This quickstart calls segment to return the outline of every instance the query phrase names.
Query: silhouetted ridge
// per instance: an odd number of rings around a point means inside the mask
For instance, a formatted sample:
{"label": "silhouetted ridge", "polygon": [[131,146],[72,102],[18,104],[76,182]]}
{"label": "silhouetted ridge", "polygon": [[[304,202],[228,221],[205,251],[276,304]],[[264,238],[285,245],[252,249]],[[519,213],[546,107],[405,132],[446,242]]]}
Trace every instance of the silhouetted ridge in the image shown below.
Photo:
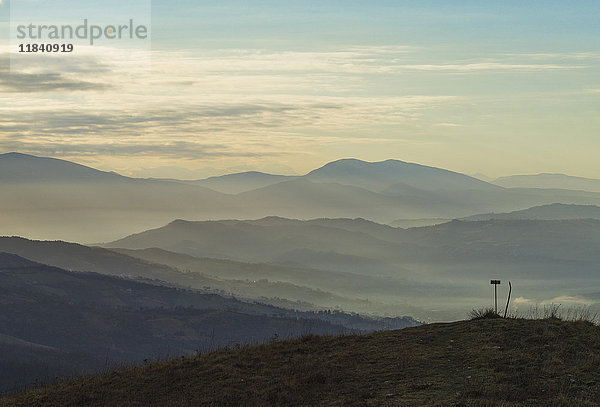
{"label": "silhouetted ridge", "polygon": [[84,405],[91,406],[119,405],[138,406],[193,405],[220,406],[306,406],[500,406],[509,407],[534,406],[598,406],[600,374],[597,364],[600,329],[587,321],[567,322],[556,320],[520,320],[499,318],[427,325],[419,327],[354,336],[307,336],[294,340],[276,342],[266,345],[217,352],[192,358],[171,360],[86,378],[0,400],[0,406],[23,406],[36,404],[42,406]]}

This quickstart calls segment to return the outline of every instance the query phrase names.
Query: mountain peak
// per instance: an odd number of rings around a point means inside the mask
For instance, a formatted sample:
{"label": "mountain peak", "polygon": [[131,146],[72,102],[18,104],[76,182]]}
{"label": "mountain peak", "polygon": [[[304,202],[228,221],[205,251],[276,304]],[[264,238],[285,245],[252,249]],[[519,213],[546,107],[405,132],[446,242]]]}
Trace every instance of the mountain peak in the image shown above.
{"label": "mountain peak", "polygon": [[9,153],[4,153],[0,154],[0,159],[9,158],[22,158],[26,157],[33,158],[40,158],[35,156],[27,154],[16,152],[7,152]]}
{"label": "mountain peak", "polygon": [[113,172],[106,172],[69,161],[54,158],[42,157],[16,152],[8,152],[10,153],[0,154],[0,181],[9,182],[68,182],[81,181],[79,182],[95,181],[107,179],[125,179],[125,177]]}
{"label": "mountain peak", "polygon": [[439,190],[454,189],[465,190],[498,189],[498,187],[466,175],[438,168],[392,159],[375,162],[368,162],[351,158],[334,161],[310,172],[303,177],[312,181],[323,182],[333,182],[348,185],[358,186],[375,192],[379,192],[394,185],[401,183],[416,188],[427,190]]}

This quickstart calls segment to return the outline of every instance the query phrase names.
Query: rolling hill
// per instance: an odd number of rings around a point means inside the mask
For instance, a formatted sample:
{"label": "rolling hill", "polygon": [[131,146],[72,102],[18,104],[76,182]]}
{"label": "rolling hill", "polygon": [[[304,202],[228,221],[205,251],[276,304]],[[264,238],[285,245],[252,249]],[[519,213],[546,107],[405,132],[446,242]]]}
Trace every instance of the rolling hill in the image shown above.
{"label": "rolling hill", "polygon": [[[309,250],[313,252],[328,252],[340,255],[359,256],[370,259],[372,264],[376,264],[379,257],[395,248],[389,240],[384,240],[359,230],[351,231],[343,228],[330,226],[331,222],[327,220],[320,221],[310,221],[288,220],[284,223],[279,217],[274,224],[271,217],[255,221],[217,221],[195,222],[176,220],[163,227],[136,234],[108,244],[104,247],[115,248],[142,249],[155,247],[199,257],[206,257],[255,262],[267,262],[279,259],[288,253],[301,249]],[[403,236],[403,232],[380,224],[381,229],[391,230],[392,235],[399,239]],[[308,257],[304,265],[310,265]],[[348,224],[354,222],[347,219]]]}
{"label": "rolling hill", "polygon": [[600,207],[593,205],[585,205],[551,204],[549,205],[544,205],[507,213],[493,213],[473,215],[462,219],[469,221],[477,221],[497,219],[500,220],[557,220],[580,219],[593,219],[600,220]]}
{"label": "rolling hill", "polygon": [[469,189],[478,190],[491,190],[500,189],[499,187],[459,173],[427,166],[395,160],[389,160],[377,162],[368,162],[356,159],[342,159],[329,163],[302,176],[286,176],[269,174],[253,171],[214,177],[192,182],[221,192],[235,194],[272,185],[280,182],[301,179],[318,183],[333,183],[361,188],[374,192],[379,192],[384,189],[401,183],[423,190],[465,190]]}
{"label": "rolling hill", "polygon": [[227,196],[207,188],[174,182],[146,180],[124,177],[114,173],[107,173],[67,161],[11,153],[0,155],[0,187],[3,193],[0,203],[0,220],[2,227],[0,235],[21,235],[31,237],[47,236],[55,239],[69,235],[70,240],[85,242],[98,238],[103,240],[112,236],[117,237],[134,228],[146,227],[150,224],[160,224],[172,220],[174,214],[191,217],[201,211],[225,214],[236,212]]}
{"label": "rolling hill", "polygon": [[497,190],[499,187],[466,175],[442,169],[396,160],[389,160],[378,162],[367,162],[355,159],[343,159],[329,163],[322,167],[309,172],[305,177],[311,181],[329,183],[336,183],[364,188],[378,192],[384,189],[400,183],[415,188],[427,191],[452,190]]}
{"label": "rolling hill", "polygon": [[282,338],[298,336],[308,332],[321,333],[341,333],[349,330],[357,332],[418,324],[410,318],[373,319],[339,312],[302,312],[256,303],[244,302],[233,298],[85,272],[72,272],[30,261],[16,255],[0,252],[0,349],[2,353],[2,372],[0,376],[0,390],[5,391],[15,386],[29,385],[35,381],[49,381],[60,375],[77,375],[124,363],[137,362],[166,355],[188,355],[200,350],[208,350],[231,345],[263,342],[276,335]]}
{"label": "rolling hill", "polygon": [[567,322],[556,320],[483,319],[445,324],[435,324],[401,330],[350,336],[311,336],[254,347],[220,351],[199,356],[156,363],[63,382],[58,385],[29,391],[0,399],[0,406],[96,406],[113,405],[146,406],[184,405],[228,406],[270,406],[398,406],[415,407],[435,405],[509,407],[536,406],[600,406],[599,371],[600,329],[589,322]]}
{"label": "rolling hill", "polygon": [[492,181],[493,184],[510,188],[539,188],[554,189],[577,190],[600,192],[600,180],[596,179],[577,177],[561,174],[546,174],[522,175],[516,175],[498,178]]}
{"label": "rolling hill", "polygon": [[219,192],[230,194],[236,194],[264,187],[296,178],[292,176],[274,175],[255,171],[246,172],[231,174],[220,176],[211,177],[201,180],[188,182],[193,184],[209,188]]}
{"label": "rolling hill", "polygon": [[[207,287],[215,288],[234,295],[239,298],[250,299],[287,308],[311,310],[326,308],[341,309],[358,313],[394,316],[411,315],[428,318],[430,314],[424,309],[410,305],[408,299],[415,294],[435,289],[432,285],[419,284],[399,277],[377,276],[354,273],[347,271],[335,271],[303,267],[290,264],[248,263],[208,258],[200,258],[155,248],[138,250],[112,249],[118,252],[158,264],[163,264],[183,272],[184,280],[191,287],[207,289]],[[202,276],[201,284],[194,284],[195,276]],[[339,264],[329,263],[334,269],[343,267]],[[330,262],[336,260],[335,256],[328,256],[326,260]],[[305,261],[307,257],[300,257],[298,263]]]}
{"label": "rolling hill", "polygon": [[202,257],[225,258],[254,262],[270,262],[301,249],[306,251],[303,264],[308,267],[312,261],[307,252],[328,254],[340,263],[348,256],[348,262],[356,261],[359,256],[368,266],[359,263],[358,267],[366,274],[372,269],[374,274],[382,273],[376,267],[377,263],[408,261],[479,259],[497,260],[503,258],[519,259],[596,261],[600,255],[596,249],[600,244],[600,221],[592,219],[577,219],[550,221],[542,220],[523,220],[455,221],[428,227],[401,229],[369,223],[370,229],[364,226],[364,220],[314,220],[308,221],[292,220],[273,222],[268,218],[255,221],[217,221],[203,222],[175,221],[161,228],[151,230],[110,243],[105,246],[133,249],[156,248]]}
{"label": "rolling hill", "polygon": [[351,218],[360,217],[382,222],[399,213],[405,213],[409,216],[429,216],[433,213],[429,206],[422,202],[404,201],[399,197],[388,196],[355,186],[332,183],[325,183],[310,181],[306,179],[294,179],[254,190],[237,195],[238,199],[246,203],[248,208],[268,208],[268,210],[260,209],[254,210],[256,217],[272,215],[283,217],[306,219],[318,217],[328,218],[335,217],[347,217]]}
{"label": "rolling hill", "polygon": [[85,166],[68,161],[44,157],[38,157],[14,152],[12,153],[0,154],[0,182],[9,183],[47,182],[58,183],[81,182],[124,182],[129,179],[113,172],[107,172],[101,171]]}
{"label": "rolling hill", "polygon": [[[189,256],[218,258],[240,262],[277,264],[300,269],[316,269],[345,274],[336,289],[334,275],[323,272],[323,277],[310,273],[304,275],[334,294],[385,303],[401,303],[396,307],[420,318],[451,319],[465,313],[473,303],[489,300],[489,279],[511,280],[519,285],[517,291],[524,308],[539,302],[568,301],[581,301],[578,297],[588,294],[591,287],[599,283],[598,266],[600,262],[600,221],[595,219],[454,221],[433,226],[407,229],[399,229],[358,219],[318,219],[305,221],[276,218],[266,218],[261,220],[196,222],[179,221],[111,243],[107,247],[139,250],[157,248]],[[263,273],[259,266],[248,270],[247,278],[276,278],[273,273]],[[295,283],[312,284],[282,269],[282,274]],[[173,265],[180,261],[172,258],[161,262]],[[437,313],[442,309],[447,313],[443,318]]]}
{"label": "rolling hill", "polygon": [[[364,300],[365,295],[383,291],[394,297],[401,293],[406,293],[416,287],[399,281],[361,275],[274,264],[254,264],[207,258],[197,258],[155,249],[139,251],[120,250],[116,251],[64,242],[33,241],[21,238],[0,238],[0,252],[12,253],[34,261],[73,271],[89,272],[132,279],[153,284],[195,290],[229,296],[233,295],[248,302],[256,301],[290,309],[308,311],[328,309],[336,309],[371,314],[398,316],[406,315],[411,311],[425,315],[416,308],[399,307],[393,302],[387,304]],[[363,318],[361,329],[378,329],[382,327],[375,319],[370,322]],[[340,323],[353,328],[357,325],[338,319]],[[317,318],[331,319],[320,314]],[[357,296],[357,292],[362,289],[364,293]],[[265,312],[270,314],[269,307]]]}
{"label": "rolling hill", "polygon": [[175,219],[205,220],[258,218],[272,216],[305,219],[330,217],[362,218],[381,223],[390,223],[397,219],[452,218],[466,217],[475,213],[506,212],[534,206],[554,203],[600,205],[600,193],[554,189],[503,188],[455,172],[393,160],[371,163],[358,160],[341,160],[328,164],[301,177],[289,177],[252,172],[222,176],[196,182],[131,178],[94,169],[67,161],[14,153],[0,154],[0,189],[4,192],[0,204],[0,234],[22,236],[37,239],[58,239],[88,243],[111,241],[138,231],[161,226]]}

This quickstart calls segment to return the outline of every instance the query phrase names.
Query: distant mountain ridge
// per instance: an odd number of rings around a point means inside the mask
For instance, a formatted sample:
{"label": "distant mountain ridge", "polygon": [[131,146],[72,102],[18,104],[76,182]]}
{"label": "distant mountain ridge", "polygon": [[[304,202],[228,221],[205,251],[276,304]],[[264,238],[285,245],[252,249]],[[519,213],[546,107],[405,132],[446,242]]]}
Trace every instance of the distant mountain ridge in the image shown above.
{"label": "distant mountain ridge", "polygon": [[344,159],[332,162],[299,177],[291,177],[253,172],[233,174],[196,181],[164,180],[131,178],[64,161],[16,153],[0,154],[0,190],[4,191],[0,204],[0,234],[24,236],[36,239],[56,239],[84,242],[101,242],[112,241],[135,232],[161,226],[175,219],[205,220],[216,219],[254,219],[271,216],[301,219],[328,218],[362,218],[379,223],[389,223],[396,220],[461,218],[479,213],[516,211],[523,208],[553,203],[600,205],[600,193],[548,189],[504,188],[452,171],[396,160],[369,162],[353,159]]}
{"label": "distant mountain ridge", "polygon": [[544,174],[520,175],[516,175],[498,178],[492,181],[493,184],[509,188],[538,188],[557,189],[580,190],[595,192],[600,192],[600,179],[596,179],[571,176],[563,174],[558,174],[542,173]]}
{"label": "distant mountain ridge", "polygon": [[53,158],[39,157],[20,153],[13,152],[0,155],[0,182],[16,183],[21,182],[42,182],[46,181],[55,182],[73,182],[122,181],[129,179],[114,172],[106,172],[98,170],[79,164],[68,161]]}
{"label": "distant mountain ridge", "polygon": [[[600,220],[590,219],[538,220],[533,219],[515,220],[495,220],[471,221],[457,220],[433,226],[408,229],[400,229],[356,219],[344,219],[284,220],[277,218],[265,218],[260,220],[234,221],[190,221],[178,220],[159,228],[132,235],[106,245],[106,247],[135,249],[158,248],[191,255],[256,262],[268,262],[299,249],[320,253],[328,253],[332,256],[342,255],[359,256],[365,259],[393,262],[441,258],[454,260],[472,258],[498,258],[505,256],[528,258],[537,256],[557,260],[564,253],[566,259],[576,260],[576,253],[587,253],[578,260],[594,261],[600,259],[600,252],[593,249],[600,241]],[[545,241],[540,241],[539,233],[546,230]],[[311,257],[305,255],[306,265],[310,265]]]}
{"label": "distant mountain ridge", "polygon": [[438,168],[391,159],[378,162],[367,162],[356,159],[342,159],[327,164],[308,173],[304,177],[312,181],[337,183],[356,186],[378,192],[384,189],[400,183],[423,190],[446,190],[475,189],[496,190],[498,187],[481,180],[462,174]]}
{"label": "distant mountain ridge", "polygon": [[[332,293],[346,297],[367,298],[378,303],[392,304],[399,300],[407,302],[394,307],[419,318],[434,318],[445,321],[448,314],[454,317],[477,298],[484,302],[489,292],[484,282],[494,278],[519,282],[519,295],[534,301],[550,301],[554,298],[586,296],[600,281],[597,270],[600,259],[600,220],[588,219],[553,220],[521,220],[453,221],[434,226],[400,229],[382,225],[365,224],[363,220],[287,220],[269,218],[256,221],[193,222],[177,221],[163,227],[127,237],[106,246],[114,248],[138,249],[159,248],[196,257],[224,258],[244,262],[257,262],[331,271],[348,275],[346,279],[340,278],[337,288],[334,280],[332,286],[329,272],[313,280]],[[260,273],[250,272],[247,278],[265,278]],[[547,282],[542,287],[535,283],[539,278]],[[444,310],[439,312],[442,303]]]}
{"label": "distant mountain ridge", "polygon": [[207,178],[202,180],[185,182],[204,186],[224,193],[235,194],[269,186],[280,182],[298,179],[305,179],[313,182],[324,183],[335,183],[363,188],[376,193],[400,183],[425,190],[452,189],[484,189],[493,190],[499,187],[466,175],[442,169],[392,159],[376,162],[368,162],[356,159],[341,159],[329,163],[302,176],[288,176],[269,174],[253,171],[225,175]]}
{"label": "distant mountain ridge", "polygon": [[[14,237],[0,237],[0,252],[11,253],[37,262],[67,270],[90,272],[177,287],[200,290],[208,293],[233,296],[246,301],[258,301],[267,305],[308,311],[316,309],[340,307],[349,311],[373,314],[397,315],[398,308],[380,304],[366,304],[355,296],[357,285],[368,287],[384,286],[389,294],[396,294],[398,290],[411,288],[401,282],[391,283],[383,278],[357,275],[349,272],[357,267],[351,257],[344,264],[344,272],[313,269],[296,264],[274,264],[239,262],[210,258],[197,258],[157,249],[140,251],[122,250],[111,250],[58,241],[37,241]],[[237,221],[225,221],[234,229]],[[367,260],[368,265],[378,265],[377,261]],[[325,253],[327,262],[332,257]]]}
{"label": "distant mountain ridge", "polygon": [[220,176],[211,177],[201,180],[188,182],[193,184],[203,186],[219,192],[230,194],[236,194],[264,187],[288,180],[294,179],[298,177],[280,175],[268,174],[256,171],[249,171],[247,172],[237,173]]}
{"label": "distant mountain ridge", "polygon": [[494,220],[492,219],[505,220],[557,220],[580,219],[595,219],[600,220],[600,206],[590,205],[556,204],[544,205],[507,213],[495,213],[472,215],[461,220],[475,221]]}

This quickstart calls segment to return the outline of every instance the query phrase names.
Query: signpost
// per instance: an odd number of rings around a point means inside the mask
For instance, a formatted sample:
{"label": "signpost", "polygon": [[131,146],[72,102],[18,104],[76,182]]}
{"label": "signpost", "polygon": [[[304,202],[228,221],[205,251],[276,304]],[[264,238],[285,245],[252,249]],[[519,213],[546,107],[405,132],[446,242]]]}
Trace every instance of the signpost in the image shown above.
{"label": "signpost", "polygon": [[501,284],[501,281],[499,280],[491,280],[490,284],[494,285],[494,296],[495,312],[497,315],[497,285]]}

